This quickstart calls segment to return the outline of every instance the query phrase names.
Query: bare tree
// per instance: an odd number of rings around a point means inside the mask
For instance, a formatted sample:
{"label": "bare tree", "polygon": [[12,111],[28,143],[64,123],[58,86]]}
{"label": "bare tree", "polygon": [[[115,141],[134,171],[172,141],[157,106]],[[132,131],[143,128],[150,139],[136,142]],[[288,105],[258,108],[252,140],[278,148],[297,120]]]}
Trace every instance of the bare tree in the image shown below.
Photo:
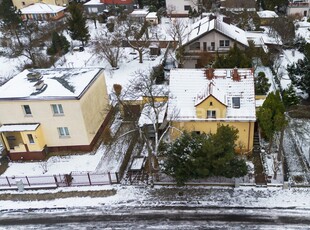
{"label": "bare tree", "polygon": [[13,41],[11,46],[9,47],[11,55],[21,55],[27,58],[31,61],[31,66],[37,66],[37,56],[39,56],[40,51],[39,46],[41,41],[41,37],[43,37],[43,34],[38,25],[37,22],[33,21],[24,21],[22,27],[23,39],[21,39],[17,42]]}
{"label": "bare tree", "polygon": [[112,33],[106,32],[107,33],[102,32],[97,34],[95,39],[96,39],[94,50],[97,55],[107,60],[112,67],[116,68],[122,55],[122,44],[123,36],[121,32],[122,31],[117,30],[117,31]]}
{"label": "bare tree", "polygon": [[273,161],[272,168],[274,175],[273,174],[273,179],[276,180],[277,178],[277,174],[280,168],[281,162],[282,161],[278,161],[276,156],[272,156]]}
{"label": "bare tree", "polygon": [[184,62],[184,53],[185,51],[183,46],[183,42],[185,38],[188,26],[188,24],[183,20],[178,18],[171,20],[171,24],[170,26],[167,30],[167,32],[172,38],[174,42],[174,50],[176,50],[176,56],[178,63],[179,66],[183,66]]}
{"label": "bare tree", "polygon": [[153,76],[152,71],[148,73],[141,70],[134,73],[135,77],[129,82],[129,87],[116,96],[119,103],[123,108],[129,105],[127,101],[142,101],[142,108],[140,116],[135,123],[135,130],[139,130],[140,138],[144,141],[148,154],[149,169],[152,183],[153,179],[153,173],[159,147],[170,128],[169,123],[166,119],[167,101],[169,92],[167,85],[155,85],[156,80]]}
{"label": "bare tree", "polygon": [[139,56],[139,63],[143,63],[143,53],[147,47],[149,47],[150,40],[149,38],[148,29],[149,25],[148,22],[144,21],[143,23],[135,22],[133,23],[129,21],[129,23],[127,26],[126,36],[129,46],[131,47],[138,52]]}

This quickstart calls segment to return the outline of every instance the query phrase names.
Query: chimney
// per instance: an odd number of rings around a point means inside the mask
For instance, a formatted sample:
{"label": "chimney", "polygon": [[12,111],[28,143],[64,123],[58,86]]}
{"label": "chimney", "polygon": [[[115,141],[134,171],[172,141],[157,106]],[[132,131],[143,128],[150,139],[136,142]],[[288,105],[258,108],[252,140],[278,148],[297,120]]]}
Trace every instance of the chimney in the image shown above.
{"label": "chimney", "polygon": [[45,85],[43,80],[41,80],[37,81],[34,85],[34,86],[36,89],[37,90],[41,90],[43,87]]}
{"label": "chimney", "polygon": [[214,76],[214,69],[213,68],[209,68],[205,70],[205,75],[208,80],[212,80]]}
{"label": "chimney", "polygon": [[240,75],[238,74],[238,70],[236,66],[233,70],[233,81],[240,81]]}
{"label": "chimney", "polygon": [[231,24],[231,20],[230,17],[223,17],[223,22],[227,24]]}

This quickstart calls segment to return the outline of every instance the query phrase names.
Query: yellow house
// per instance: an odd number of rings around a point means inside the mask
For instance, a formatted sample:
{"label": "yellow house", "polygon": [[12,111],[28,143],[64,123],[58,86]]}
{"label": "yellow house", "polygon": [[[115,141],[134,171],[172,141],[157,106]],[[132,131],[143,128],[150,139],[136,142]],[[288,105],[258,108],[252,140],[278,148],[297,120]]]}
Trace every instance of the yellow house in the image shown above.
{"label": "yellow house", "polygon": [[244,153],[253,150],[254,125],[256,120],[255,107],[254,79],[252,69],[234,69],[173,69],[170,73],[170,93],[168,109],[168,119],[170,119],[172,124],[171,135],[173,139],[177,137],[185,130],[190,132],[205,133],[212,133],[216,132],[218,125],[231,125],[239,130],[239,138],[236,143],[236,150]]}
{"label": "yellow house", "polygon": [[78,69],[70,68],[55,69],[39,69],[25,70],[0,87],[0,132],[1,138],[9,155],[12,160],[36,160],[43,159],[47,151],[80,150],[91,150],[92,148],[108,121],[108,110],[109,104],[104,73],[102,68],[82,68]]}
{"label": "yellow house", "polygon": [[42,3],[52,5],[63,6],[67,6],[69,4],[69,0],[42,0],[44,1],[36,0],[12,0],[13,5],[18,9],[21,9],[36,3]]}

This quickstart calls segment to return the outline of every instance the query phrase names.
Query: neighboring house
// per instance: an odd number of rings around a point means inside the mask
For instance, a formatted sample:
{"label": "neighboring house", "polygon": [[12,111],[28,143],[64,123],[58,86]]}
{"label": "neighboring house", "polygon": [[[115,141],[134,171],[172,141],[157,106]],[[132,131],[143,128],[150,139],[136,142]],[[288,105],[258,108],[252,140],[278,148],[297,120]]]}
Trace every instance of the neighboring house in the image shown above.
{"label": "neighboring house", "polygon": [[249,11],[253,12],[256,11],[256,0],[222,0],[221,3],[221,8],[227,11],[232,11],[236,12]]}
{"label": "neighboring house", "polygon": [[227,53],[232,46],[236,43],[239,48],[244,49],[248,46],[248,42],[246,36],[245,31],[231,24],[230,23],[228,18],[220,16],[214,16],[210,17],[205,17],[200,20],[192,25],[190,30],[183,38],[182,44],[184,48],[184,68],[196,68],[203,67],[200,63],[200,56],[203,52],[207,52],[211,54],[222,53]]}
{"label": "neighboring house", "polygon": [[69,0],[42,0],[44,1],[36,0],[12,0],[13,4],[13,5],[17,7],[17,9],[21,9],[33,4],[38,3],[42,3],[50,5],[65,6],[67,6],[69,4]]}
{"label": "neighboring house", "polygon": [[128,16],[129,19],[136,22],[140,23],[144,23],[144,22],[146,19],[146,17],[148,14],[149,13],[148,10],[141,9],[137,9],[137,10],[132,11]]}
{"label": "neighboring house", "polygon": [[156,25],[158,24],[158,20],[157,13],[155,12],[151,12],[147,14],[145,19],[148,23],[152,25]]}
{"label": "neighboring house", "polygon": [[109,118],[110,113],[108,113],[109,102],[103,69],[99,68],[57,68],[55,69],[39,69],[25,70],[0,87],[0,135],[11,160],[39,160],[44,159],[46,152],[75,150],[78,151],[90,151],[96,142],[101,132],[104,128]]}
{"label": "neighboring house", "polygon": [[215,133],[217,129],[218,125],[231,125],[239,130],[236,150],[244,153],[252,150],[253,146],[254,126],[256,119],[255,103],[254,80],[253,69],[236,69],[174,69],[170,71],[170,94],[168,108],[168,120],[171,119],[171,124],[174,128],[170,130],[172,139],[177,137],[184,131],[202,133]]}
{"label": "neighboring house", "polygon": [[46,3],[35,3],[33,4],[28,6],[24,8],[20,9],[22,19],[25,20],[30,19],[43,21],[41,20],[56,20],[61,18],[64,17],[65,13],[64,13],[66,8],[61,6],[45,4]]}
{"label": "neighboring house", "polygon": [[265,51],[263,52],[268,53],[270,49],[274,49],[272,48],[278,49],[283,45],[282,41],[280,37],[280,36],[273,37],[269,34],[265,32],[259,31],[247,31],[246,34],[248,41],[253,41],[255,46],[256,47],[260,47]]}
{"label": "neighboring house", "polygon": [[287,14],[290,15],[297,15],[303,17],[309,17],[310,13],[310,5],[309,0],[290,0],[287,9]]}
{"label": "neighboring house", "polygon": [[198,11],[198,1],[200,0],[166,0],[166,6],[167,14],[170,16],[186,16],[187,18],[190,9]]}
{"label": "neighboring house", "polygon": [[83,5],[86,12],[86,13],[91,14],[97,14],[102,12],[106,9],[106,5],[105,7],[104,3],[100,2],[100,0],[91,0],[87,2]]}
{"label": "neighboring house", "polygon": [[107,9],[112,8],[121,7],[125,9],[125,10],[129,12],[133,11],[134,7],[134,3],[133,0],[100,0],[100,2],[106,5]]}
{"label": "neighboring house", "polygon": [[260,19],[262,27],[263,26],[270,25],[271,22],[276,18],[278,18],[278,15],[273,11],[266,10],[262,11],[258,11],[257,13]]}

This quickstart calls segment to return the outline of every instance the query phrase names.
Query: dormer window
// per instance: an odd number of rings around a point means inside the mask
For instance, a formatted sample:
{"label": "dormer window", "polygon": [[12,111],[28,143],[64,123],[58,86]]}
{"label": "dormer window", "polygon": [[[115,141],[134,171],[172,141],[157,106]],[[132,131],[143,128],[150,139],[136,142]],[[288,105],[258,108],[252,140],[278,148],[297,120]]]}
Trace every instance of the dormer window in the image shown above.
{"label": "dormer window", "polygon": [[232,97],[232,104],[233,108],[240,108],[240,97]]}

